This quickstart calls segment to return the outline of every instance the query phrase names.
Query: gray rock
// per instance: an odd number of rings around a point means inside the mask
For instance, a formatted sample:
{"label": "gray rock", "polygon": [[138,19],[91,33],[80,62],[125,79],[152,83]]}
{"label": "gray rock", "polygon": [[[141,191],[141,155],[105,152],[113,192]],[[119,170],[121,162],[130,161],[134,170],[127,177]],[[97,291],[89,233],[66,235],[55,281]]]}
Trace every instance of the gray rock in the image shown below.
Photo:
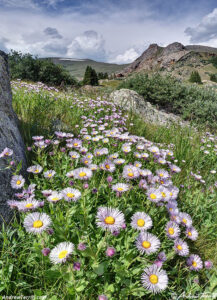
{"label": "gray rock", "polygon": [[143,97],[141,96],[136,92],[132,90],[126,89],[121,89],[115,91],[110,94],[110,100],[117,104],[123,109],[130,111],[139,115],[143,118],[145,122],[154,123],[160,125],[165,125],[165,126],[169,125],[173,123],[183,125],[188,125],[188,122],[183,121],[179,116],[156,109],[153,105],[146,101],[145,101]]}
{"label": "gray rock", "polygon": [[[18,128],[18,120],[12,108],[12,97],[8,67],[7,56],[4,52],[0,51],[0,153],[7,147],[13,150],[13,155],[12,157],[14,161],[18,162],[22,161],[23,169],[26,168],[25,147]],[[5,201],[13,199],[14,192],[11,187],[10,184],[12,174],[10,169],[5,169],[8,164],[6,158],[0,158],[0,224],[5,221],[7,223],[9,222],[13,214],[11,210]]]}

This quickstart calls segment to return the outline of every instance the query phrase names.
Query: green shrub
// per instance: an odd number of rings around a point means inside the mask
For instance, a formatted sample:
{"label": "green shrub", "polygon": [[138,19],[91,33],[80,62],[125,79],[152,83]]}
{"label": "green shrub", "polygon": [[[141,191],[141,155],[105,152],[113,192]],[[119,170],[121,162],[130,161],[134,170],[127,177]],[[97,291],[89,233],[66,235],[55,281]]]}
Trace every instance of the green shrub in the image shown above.
{"label": "green shrub", "polygon": [[36,82],[39,81],[50,85],[54,85],[58,86],[63,83],[67,85],[78,85],[77,81],[69,74],[69,72],[59,65],[55,65],[51,60],[47,59],[41,59],[34,57],[30,54],[23,54],[20,52],[14,51],[12,50],[9,54],[9,64],[11,79],[17,79],[28,80]]}
{"label": "green shrub", "polygon": [[210,59],[210,61],[213,65],[213,66],[217,68],[217,56],[213,57]]}
{"label": "green shrub", "polygon": [[210,75],[210,80],[214,82],[217,82],[217,75],[215,74],[210,74],[209,77]]}
{"label": "green shrub", "polygon": [[118,88],[125,88],[134,90],[144,97],[145,100],[161,108],[173,113],[181,115],[184,119],[193,121],[200,124],[207,125],[211,127],[217,127],[217,95],[215,91],[209,88],[203,88],[196,86],[190,86],[182,83],[170,76],[163,76],[156,74],[150,77],[147,75],[136,75],[122,82]]}

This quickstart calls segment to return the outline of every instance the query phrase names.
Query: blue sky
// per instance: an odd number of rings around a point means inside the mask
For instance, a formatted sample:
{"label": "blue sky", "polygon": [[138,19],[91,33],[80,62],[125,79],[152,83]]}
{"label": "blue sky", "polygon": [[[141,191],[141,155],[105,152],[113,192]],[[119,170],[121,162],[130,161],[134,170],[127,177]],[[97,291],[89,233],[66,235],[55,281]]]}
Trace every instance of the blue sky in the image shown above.
{"label": "blue sky", "polygon": [[211,0],[122,0],[41,0],[0,0],[0,50],[7,51],[13,49],[44,57],[54,56],[72,58],[88,58],[106,62],[127,63],[134,60],[147,48],[150,43],[157,43],[162,46],[177,41],[185,44],[199,44],[217,47],[217,1]]}

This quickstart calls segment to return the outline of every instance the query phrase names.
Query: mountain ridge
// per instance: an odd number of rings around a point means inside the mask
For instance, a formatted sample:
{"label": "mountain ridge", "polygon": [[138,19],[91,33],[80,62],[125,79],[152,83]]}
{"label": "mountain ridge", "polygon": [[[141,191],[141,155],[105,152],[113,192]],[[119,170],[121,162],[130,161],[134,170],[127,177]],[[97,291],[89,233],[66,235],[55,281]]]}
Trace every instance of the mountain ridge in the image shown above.
{"label": "mountain ridge", "polygon": [[121,71],[122,72],[116,73],[117,77],[124,77],[129,75],[135,72],[156,72],[171,73],[177,77],[184,77],[189,76],[190,72],[194,69],[199,69],[202,73],[204,79],[208,79],[208,75],[207,73],[216,71],[210,65],[210,58],[217,55],[217,48],[199,45],[189,45],[185,46],[179,42],[175,42],[170,44],[165,47],[160,46],[157,44],[150,44],[148,48],[133,62],[128,66]]}

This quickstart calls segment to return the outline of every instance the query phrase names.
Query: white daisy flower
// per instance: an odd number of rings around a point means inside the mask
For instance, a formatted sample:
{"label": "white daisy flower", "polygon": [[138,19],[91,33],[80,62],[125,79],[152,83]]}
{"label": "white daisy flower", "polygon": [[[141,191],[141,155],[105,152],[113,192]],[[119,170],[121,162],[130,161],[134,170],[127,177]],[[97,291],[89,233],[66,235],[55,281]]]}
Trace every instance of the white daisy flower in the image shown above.
{"label": "white daisy flower", "polygon": [[139,251],[143,254],[144,252],[148,255],[149,255],[156,252],[160,247],[160,240],[154,235],[147,232],[141,232],[138,236],[136,240],[136,246]]}
{"label": "white daisy flower", "polygon": [[129,185],[124,183],[118,183],[112,186],[112,190],[120,193],[125,192],[129,190]]}
{"label": "white daisy flower", "polygon": [[180,239],[177,239],[174,244],[174,248],[177,254],[181,256],[187,256],[189,253],[189,248],[187,244],[187,243]]}
{"label": "white daisy flower", "polygon": [[120,159],[115,159],[114,162],[116,165],[121,165],[126,161],[124,159],[118,158]]}
{"label": "white daisy flower", "polygon": [[15,189],[19,189],[23,187],[25,182],[25,180],[22,175],[14,175],[13,177],[12,175],[11,184],[12,188]]}
{"label": "white daisy flower", "polygon": [[203,263],[201,259],[198,255],[192,254],[192,256],[191,254],[187,260],[187,265],[189,266],[190,270],[197,271],[201,270],[203,267]]}
{"label": "white daisy flower", "polygon": [[178,238],[180,234],[180,230],[179,226],[174,222],[170,221],[166,224],[166,233],[169,238],[174,239]]}
{"label": "white daisy flower", "polygon": [[166,289],[168,285],[168,277],[166,271],[160,268],[155,265],[153,265],[149,267],[144,269],[144,272],[141,277],[143,286],[148,290],[150,290],[153,294],[158,293]]}
{"label": "white daisy flower", "polygon": [[63,243],[59,243],[56,247],[52,249],[49,256],[52,263],[55,264],[61,263],[65,263],[67,260],[71,255],[74,249],[74,244],[70,242],[61,242]]}
{"label": "white daisy flower", "polygon": [[73,171],[74,177],[75,179],[88,180],[90,178],[91,178],[93,173],[92,172],[89,168],[77,168],[79,169],[74,169]]}
{"label": "white daisy flower", "polygon": [[43,213],[34,212],[26,216],[24,220],[24,226],[27,232],[35,234],[39,234],[43,232],[44,230],[48,229],[51,224],[51,220],[49,216],[47,214]]}
{"label": "white daisy flower", "polygon": [[152,226],[152,221],[150,217],[150,216],[143,212],[135,212],[131,219],[131,224],[132,228],[139,230],[147,230],[151,228]]}
{"label": "white daisy flower", "polygon": [[49,179],[50,178],[51,178],[57,173],[53,170],[49,170],[45,172],[44,173],[44,177]]}
{"label": "white daisy flower", "polygon": [[60,201],[63,197],[64,196],[60,193],[55,191],[52,191],[51,195],[48,196],[47,199],[49,202],[53,202],[54,203]]}
{"label": "white daisy flower", "polygon": [[61,191],[61,195],[62,194],[64,199],[69,202],[72,201],[76,202],[81,196],[81,192],[79,190],[75,189],[73,189],[69,187],[70,188],[67,188]]}
{"label": "white daisy flower", "polygon": [[80,154],[75,151],[71,151],[70,150],[69,155],[72,159],[78,159],[80,156]]}
{"label": "white daisy flower", "polygon": [[198,236],[198,233],[196,229],[192,226],[188,228],[186,228],[186,232],[185,232],[187,237],[190,239],[194,241],[197,240]]}
{"label": "white daisy flower", "polygon": [[25,201],[21,201],[17,203],[17,207],[19,211],[25,211],[23,212],[35,210],[39,207],[40,207],[41,204],[42,203],[36,200],[27,200]]}
{"label": "white daisy flower", "polygon": [[35,166],[31,166],[27,168],[27,170],[28,172],[36,174],[41,173],[41,172],[43,168],[39,165],[33,165]]}
{"label": "white daisy flower", "polygon": [[97,226],[102,228],[105,230],[107,229],[111,231],[112,232],[122,228],[122,226],[124,223],[125,222],[123,213],[117,209],[112,208],[108,207],[100,207],[99,209],[98,207],[97,217],[97,221],[96,219]]}

